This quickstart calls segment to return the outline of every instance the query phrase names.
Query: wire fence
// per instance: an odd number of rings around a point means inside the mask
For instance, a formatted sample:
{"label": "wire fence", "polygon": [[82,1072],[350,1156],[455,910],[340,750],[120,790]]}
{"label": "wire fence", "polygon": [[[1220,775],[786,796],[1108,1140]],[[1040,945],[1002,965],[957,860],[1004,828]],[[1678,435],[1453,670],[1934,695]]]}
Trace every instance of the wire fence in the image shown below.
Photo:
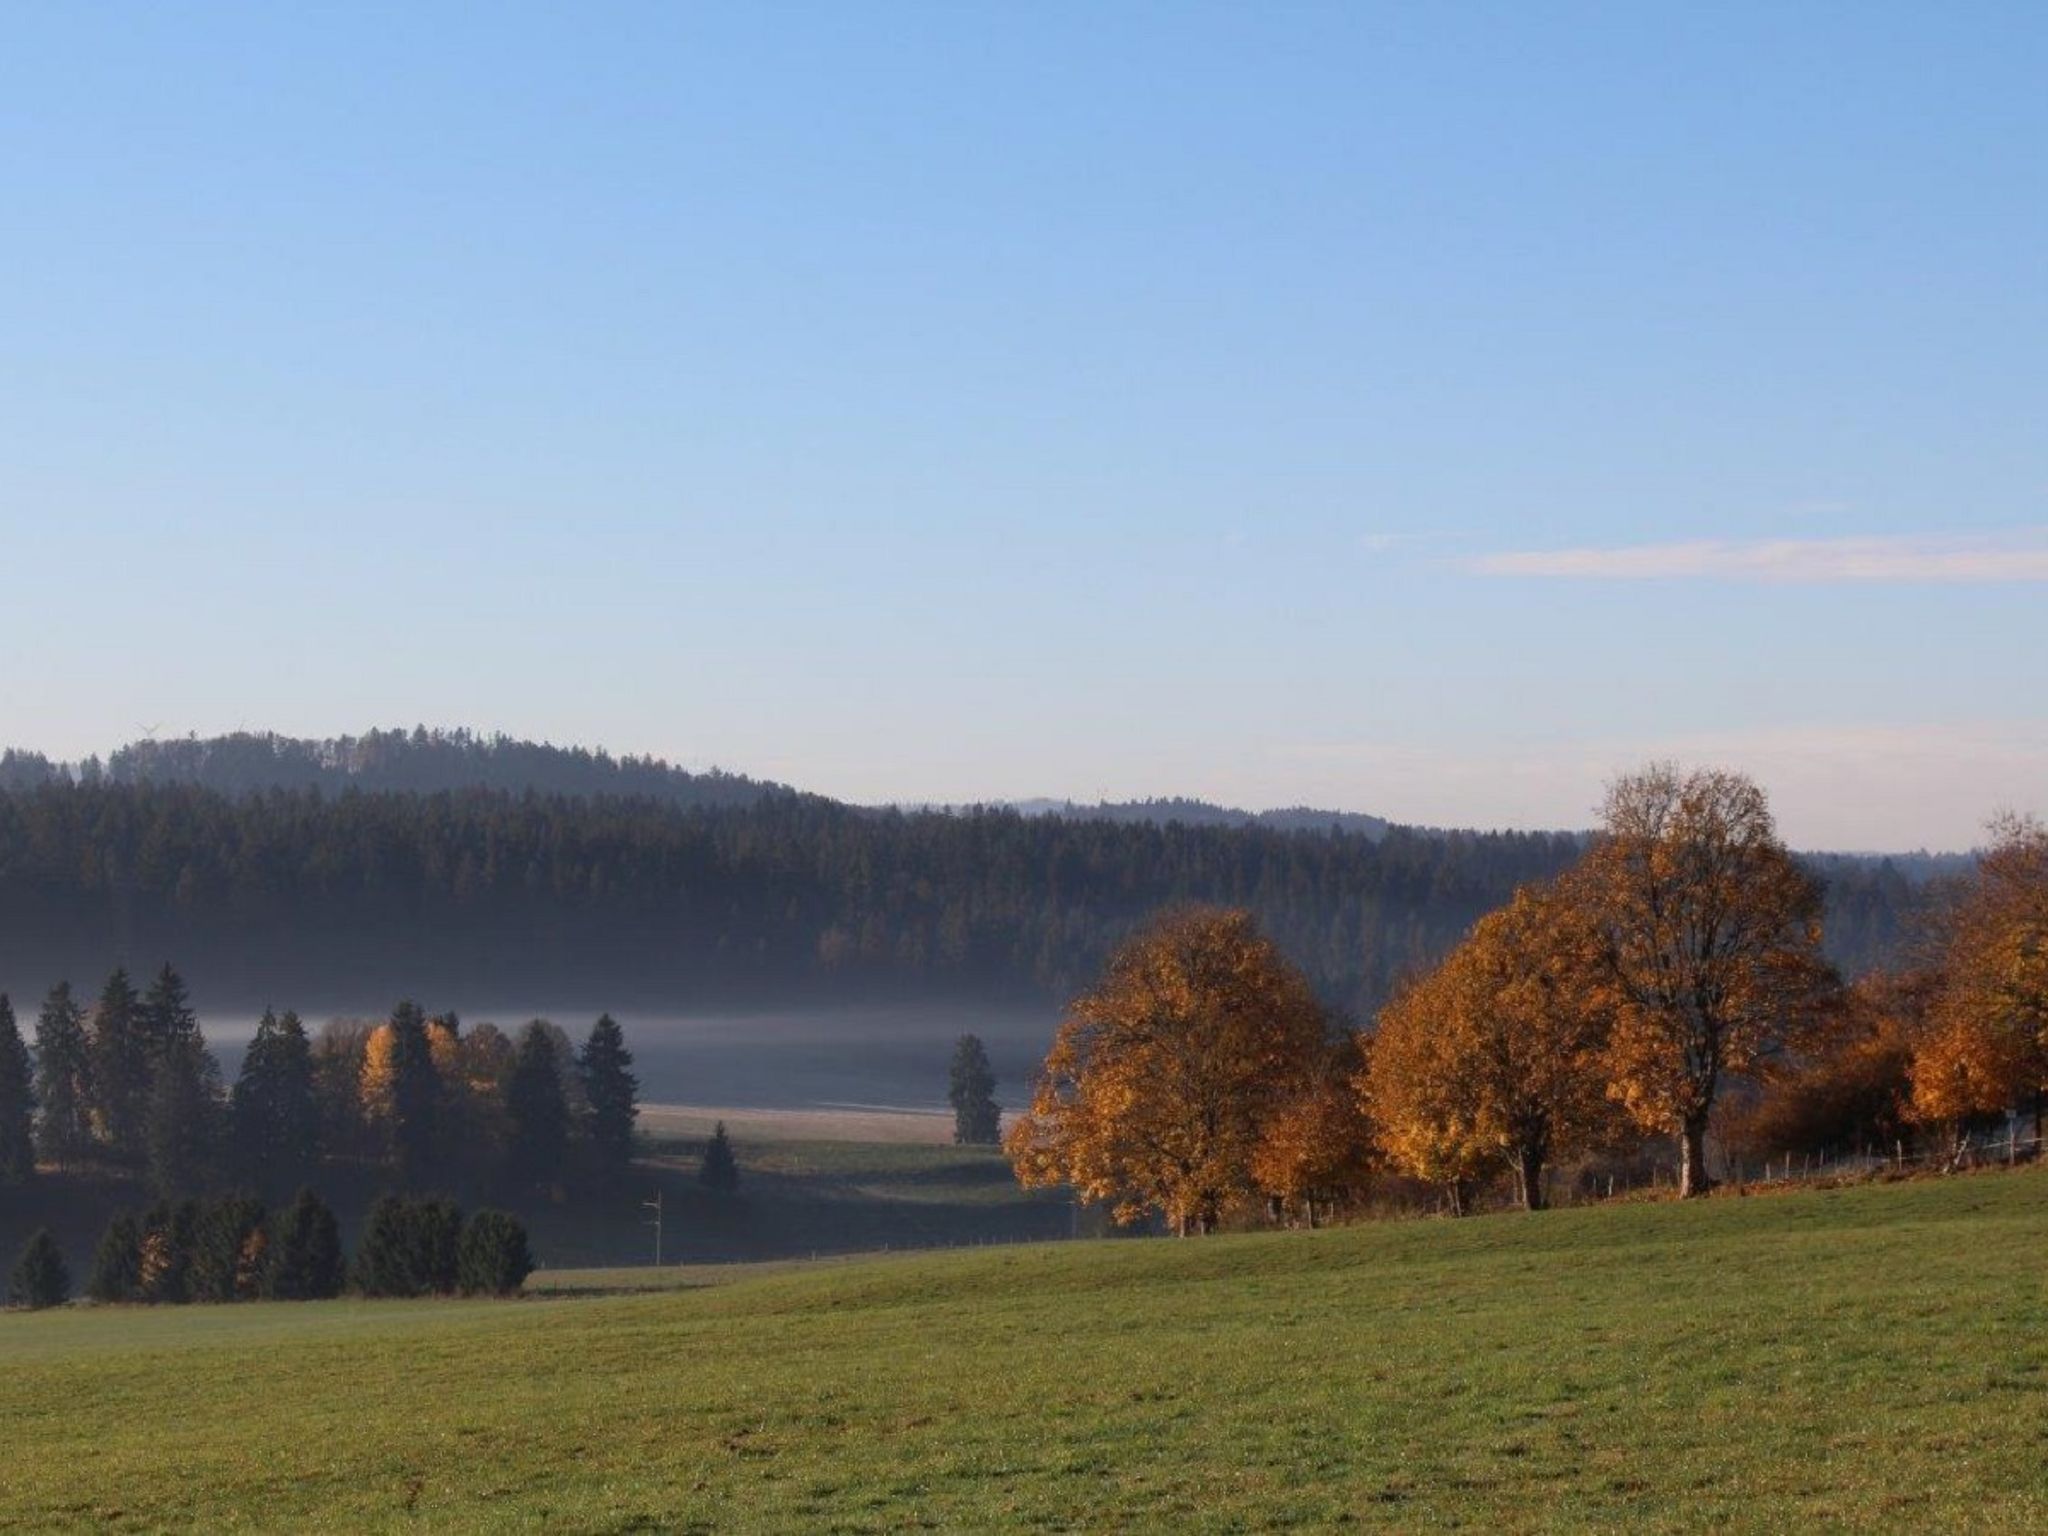
{"label": "wire fence", "polygon": [[1966,1135],[1946,1146],[1911,1148],[1901,1139],[1888,1148],[1865,1146],[1852,1153],[1786,1153],[1776,1159],[1766,1159],[1759,1170],[1737,1158],[1729,1172],[1737,1183],[1770,1183],[1873,1176],[1888,1171],[1940,1169],[1951,1170],[2031,1162],[2043,1156],[2044,1136],[2023,1132],[2015,1123],[2001,1133]]}

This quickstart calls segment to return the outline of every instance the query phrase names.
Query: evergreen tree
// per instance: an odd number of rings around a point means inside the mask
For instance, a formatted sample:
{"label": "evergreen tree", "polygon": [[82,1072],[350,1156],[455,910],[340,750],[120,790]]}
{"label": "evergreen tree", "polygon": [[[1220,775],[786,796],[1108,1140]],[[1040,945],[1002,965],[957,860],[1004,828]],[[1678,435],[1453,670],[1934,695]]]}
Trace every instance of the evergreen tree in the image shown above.
{"label": "evergreen tree", "polygon": [[96,1249],[87,1292],[93,1300],[104,1303],[133,1302],[141,1299],[141,1256],[142,1230],[136,1218],[126,1213],[117,1213],[109,1222]]}
{"label": "evergreen tree", "polygon": [[369,1297],[399,1297],[454,1293],[459,1283],[458,1265],[462,1230],[461,1212],[452,1202],[437,1198],[408,1199],[387,1194],[371,1207],[357,1253],[353,1277],[356,1288]]}
{"label": "evergreen tree", "polygon": [[310,1188],[301,1188],[292,1203],[274,1220],[264,1294],[279,1300],[322,1300],[339,1294],[347,1276],[336,1215]]}
{"label": "evergreen tree", "polygon": [[45,1159],[61,1167],[75,1164],[89,1154],[92,1147],[90,1054],[81,1011],[67,982],[60,982],[50,991],[42,1007],[36,1030],[36,1095],[39,1107],[37,1145]]}
{"label": "evergreen tree", "polygon": [[161,1201],[146,1212],[141,1221],[138,1257],[137,1292],[141,1300],[154,1303],[182,1303],[189,1299],[188,1285],[199,1213],[198,1202],[188,1199],[175,1202]]}
{"label": "evergreen tree", "polygon": [[125,969],[115,968],[106,981],[91,1020],[91,1082],[93,1093],[93,1117],[98,1138],[116,1160],[139,1162],[143,1155],[144,1127],[152,1077],[150,1044],[142,1026],[140,1003]]}
{"label": "evergreen tree", "polygon": [[195,1225],[187,1284],[189,1299],[199,1302],[229,1302],[252,1299],[262,1292],[267,1264],[268,1237],[263,1202],[248,1196],[231,1196],[203,1206]]}
{"label": "evergreen tree", "polygon": [[218,1067],[210,1053],[194,1039],[173,1038],[164,1045],[157,1060],[145,1118],[144,1139],[148,1176],[154,1189],[165,1197],[202,1188],[215,1171],[221,1137]]}
{"label": "evergreen tree", "polygon": [[367,1109],[383,1123],[388,1154],[402,1184],[411,1188],[432,1176],[441,1138],[443,1092],[423,1011],[409,1000],[397,1004],[388,1023],[373,1034],[367,1046],[363,1083]]}
{"label": "evergreen tree", "polygon": [[977,1035],[970,1033],[959,1036],[951,1063],[949,1097],[955,1116],[954,1142],[963,1145],[994,1145],[1000,1143],[1000,1110],[993,1096],[996,1081],[984,1044]]}
{"label": "evergreen tree", "polygon": [[152,1055],[159,1059],[176,1050],[200,1048],[203,1043],[196,1015],[190,1004],[188,989],[182,977],[169,963],[164,963],[140,1006],[139,1023]]}
{"label": "evergreen tree", "polygon": [[596,1165],[601,1174],[612,1177],[624,1171],[631,1158],[637,1109],[637,1080],[630,1070],[633,1059],[625,1046],[622,1029],[607,1013],[598,1018],[579,1054],[578,1065],[588,1106],[589,1136]]}
{"label": "evergreen tree", "polygon": [[562,1177],[566,1155],[569,1113],[562,1080],[562,1065],[552,1032],[538,1019],[522,1029],[507,1093],[507,1108],[512,1130],[510,1176],[522,1187],[551,1183]]}
{"label": "evergreen tree", "polygon": [[458,1264],[460,1287],[465,1294],[508,1295],[516,1292],[534,1267],[526,1228],[516,1217],[501,1211],[488,1209],[478,1212],[467,1224],[461,1236]]}
{"label": "evergreen tree", "polygon": [[31,1179],[36,1168],[33,1135],[34,1086],[31,1062],[7,994],[0,992],[0,1185],[19,1184]]}
{"label": "evergreen tree", "polygon": [[11,1305],[31,1309],[40,1309],[62,1305],[69,1298],[71,1286],[70,1274],[61,1253],[47,1227],[34,1232],[24,1248],[10,1277],[6,1301]]}
{"label": "evergreen tree", "polygon": [[716,1122],[714,1134],[707,1144],[700,1168],[700,1182],[716,1194],[729,1195],[736,1191],[739,1181],[739,1171],[730,1139],[723,1121]]}
{"label": "evergreen tree", "polygon": [[232,1095],[230,1109],[236,1162],[246,1176],[272,1191],[292,1187],[311,1173],[317,1156],[319,1116],[315,1100],[312,1053],[303,1025],[293,1011],[280,1016],[266,1009],[243,1061]]}

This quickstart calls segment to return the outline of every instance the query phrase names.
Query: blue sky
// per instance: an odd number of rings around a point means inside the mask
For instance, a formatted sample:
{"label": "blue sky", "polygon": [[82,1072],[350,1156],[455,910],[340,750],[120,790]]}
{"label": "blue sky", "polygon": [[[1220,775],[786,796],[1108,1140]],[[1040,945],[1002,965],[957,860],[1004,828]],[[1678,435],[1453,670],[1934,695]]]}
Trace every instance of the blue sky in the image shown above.
{"label": "blue sky", "polygon": [[1962,846],[1999,806],[2048,811],[2048,8],[1863,4],[1780,6],[0,6],[0,738],[72,755],[158,731],[458,723],[725,765],[864,800],[1189,793],[1254,805],[1313,802],[1444,824],[1583,825],[1608,775],[1659,754],[1756,771],[1796,842],[1855,847]]}

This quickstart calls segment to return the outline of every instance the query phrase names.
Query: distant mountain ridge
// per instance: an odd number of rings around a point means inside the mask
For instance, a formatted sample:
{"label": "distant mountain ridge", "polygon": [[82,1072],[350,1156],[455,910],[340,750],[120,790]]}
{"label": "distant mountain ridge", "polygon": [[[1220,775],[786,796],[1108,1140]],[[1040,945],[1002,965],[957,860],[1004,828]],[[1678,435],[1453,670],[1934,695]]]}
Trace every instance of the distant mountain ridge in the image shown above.
{"label": "distant mountain ridge", "polygon": [[1392,830],[1393,822],[1370,813],[1335,811],[1303,806],[1251,811],[1186,797],[1158,797],[1139,800],[1086,804],[1064,799],[1042,798],[1005,802],[1005,807],[1027,816],[1050,816],[1121,823],[1178,824],[1189,826],[1257,826],[1279,831],[1344,832],[1379,839]]}

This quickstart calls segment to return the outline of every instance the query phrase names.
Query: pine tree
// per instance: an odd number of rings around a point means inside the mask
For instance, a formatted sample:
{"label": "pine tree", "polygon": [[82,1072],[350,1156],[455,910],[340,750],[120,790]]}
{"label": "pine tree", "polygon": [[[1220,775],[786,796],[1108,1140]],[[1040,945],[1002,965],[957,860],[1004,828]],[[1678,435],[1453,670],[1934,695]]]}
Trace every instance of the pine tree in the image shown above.
{"label": "pine tree", "polygon": [[265,1280],[265,1295],[277,1300],[312,1300],[338,1296],[347,1276],[336,1215],[310,1188],[301,1188],[289,1206],[274,1220],[269,1249],[269,1265]]}
{"label": "pine tree", "polygon": [[107,979],[93,1013],[91,1029],[93,1116],[98,1137],[111,1156],[122,1161],[140,1161],[143,1153],[143,1125],[150,1092],[152,1065],[149,1043],[142,1026],[140,1004],[126,970],[118,967]]}
{"label": "pine tree", "polygon": [[221,1137],[218,1069],[211,1056],[196,1040],[174,1038],[164,1045],[157,1061],[145,1116],[144,1139],[148,1176],[154,1189],[165,1197],[201,1188],[215,1170]]}
{"label": "pine tree", "polygon": [[35,1151],[33,1137],[33,1072],[28,1050],[21,1037],[13,1009],[6,994],[0,992],[0,1186],[27,1182],[35,1172]]}
{"label": "pine tree", "polygon": [[313,1063],[308,1038],[296,1013],[288,1012],[281,1017],[266,1009],[243,1061],[232,1095],[230,1107],[236,1162],[245,1175],[273,1192],[294,1186],[311,1172],[317,1155],[318,1113],[314,1095]]}
{"label": "pine tree", "polygon": [[501,1211],[488,1209],[478,1212],[467,1224],[461,1236],[458,1266],[460,1287],[464,1294],[505,1296],[517,1291],[534,1267],[526,1228],[516,1217]]}
{"label": "pine tree", "polygon": [[555,1182],[562,1176],[566,1153],[569,1113],[561,1076],[561,1065],[552,1033],[539,1021],[532,1021],[522,1030],[507,1093],[507,1107],[511,1125],[511,1176],[522,1187]]}
{"label": "pine tree", "polygon": [[96,1249],[87,1292],[93,1300],[104,1303],[133,1302],[141,1299],[141,1254],[142,1230],[136,1218],[126,1213],[117,1213],[109,1222]]}
{"label": "pine tree", "polygon": [[589,1135],[596,1165],[605,1176],[616,1176],[626,1168],[632,1155],[634,1127],[637,1115],[637,1080],[630,1070],[633,1059],[625,1046],[621,1027],[606,1013],[597,1020],[579,1054],[578,1065],[588,1106]]}
{"label": "pine tree", "polygon": [[36,1231],[25,1246],[10,1277],[6,1300],[10,1305],[31,1309],[41,1309],[62,1305],[69,1298],[71,1286],[70,1275],[61,1253],[47,1227]]}
{"label": "pine tree", "polygon": [[978,1036],[970,1033],[959,1036],[951,1063],[949,1097],[955,1116],[954,1141],[961,1145],[997,1145],[1001,1139],[1000,1110],[993,1096],[996,1081],[985,1047]]}
{"label": "pine tree", "polygon": [[729,1195],[736,1191],[739,1181],[739,1171],[730,1139],[723,1120],[715,1124],[714,1134],[706,1146],[699,1172],[700,1183],[716,1194]]}
{"label": "pine tree", "polygon": [[69,982],[60,982],[48,994],[39,1016],[36,1033],[36,1095],[39,1107],[37,1142],[44,1159],[60,1167],[74,1165],[92,1150],[90,1052],[81,1010],[73,998]]}

